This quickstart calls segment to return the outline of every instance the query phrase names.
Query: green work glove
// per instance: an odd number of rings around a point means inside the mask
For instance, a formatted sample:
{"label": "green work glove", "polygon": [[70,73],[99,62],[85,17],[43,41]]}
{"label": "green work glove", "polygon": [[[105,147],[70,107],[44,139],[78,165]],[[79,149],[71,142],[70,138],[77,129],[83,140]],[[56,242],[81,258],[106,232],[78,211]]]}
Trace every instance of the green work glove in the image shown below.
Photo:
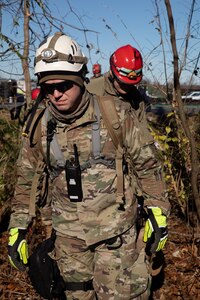
{"label": "green work glove", "polygon": [[147,243],[146,247],[146,251],[147,255],[150,255],[163,249],[167,240],[168,235],[167,226],[166,216],[163,215],[161,209],[157,207],[151,207],[153,208],[148,208],[148,218],[145,224],[143,241]]}
{"label": "green work glove", "polygon": [[24,271],[28,262],[28,245],[26,239],[25,241],[26,230],[24,229],[15,228],[11,228],[9,232],[8,254],[9,260],[12,266],[19,270]]}

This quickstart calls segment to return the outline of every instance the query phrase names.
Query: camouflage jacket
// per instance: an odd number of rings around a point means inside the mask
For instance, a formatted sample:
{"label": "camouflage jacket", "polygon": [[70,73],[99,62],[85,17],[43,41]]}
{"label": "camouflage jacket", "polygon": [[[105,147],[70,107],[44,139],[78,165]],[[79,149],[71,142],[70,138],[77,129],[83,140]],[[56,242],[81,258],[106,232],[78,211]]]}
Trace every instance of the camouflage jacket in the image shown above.
{"label": "camouflage jacket", "polygon": [[[141,123],[131,105],[116,98],[115,103],[119,118],[122,127],[124,151],[128,162],[128,170],[124,176],[125,201],[124,210],[119,210],[119,206],[116,200],[116,186],[117,176],[115,168],[110,168],[100,163],[94,164],[82,171],[81,176],[82,180],[83,198],[82,202],[73,203],[69,200],[68,195],[64,168],[60,167],[53,147],[50,147],[50,160],[52,168],[50,172],[50,179],[51,191],[49,197],[51,201],[52,215],[52,223],[58,234],[65,234],[85,240],[88,246],[102,240],[112,237],[124,232],[136,222],[137,212],[137,202],[135,196],[135,186],[138,186],[145,198],[145,207],[150,206],[159,206],[162,210],[164,214],[168,215],[169,211],[169,203],[166,197],[165,186],[162,177],[162,170],[161,165],[156,156],[156,150],[151,136]],[[18,179],[12,204],[13,213],[12,213],[9,227],[17,227],[26,228],[30,221],[29,210],[30,192],[33,178],[37,163],[41,156],[46,159],[46,152],[47,120],[51,115],[47,107],[41,121],[41,140],[42,150],[38,146],[38,141],[33,142],[36,146],[30,148],[30,143],[28,138],[24,137],[22,141],[22,146],[18,161]],[[71,159],[74,153],[73,146],[75,143],[78,147],[80,166],[85,165],[92,155],[92,124],[96,121],[97,117],[94,108],[95,97],[86,91],[83,97],[89,97],[89,104],[85,112],[69,124],[57,121],[57,125],[55,138],[62,152],[64,159]],[[105,125],[101,117],[100,122],[101,151],[107,159],[114,159],[116,152]],[[137,185],[133,185],[133,181],[137,181]]]}

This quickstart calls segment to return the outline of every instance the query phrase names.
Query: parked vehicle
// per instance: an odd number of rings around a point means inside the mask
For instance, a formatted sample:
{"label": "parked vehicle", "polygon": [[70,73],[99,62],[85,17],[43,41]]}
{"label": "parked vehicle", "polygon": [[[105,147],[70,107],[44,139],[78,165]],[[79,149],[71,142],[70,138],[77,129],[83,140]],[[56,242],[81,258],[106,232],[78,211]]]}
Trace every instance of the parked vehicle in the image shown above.
{"label": "parked vehicle", "polygon": [[200,91],[192,91],[194,92],[190,92],[185,95],[182,96],[182,99],[188,101],[186,102],[191,101],[193,101],[191,102],[196,101],[200,101]]}
{"label": "parked vehicle", "polygon": [[1,103],[6,102],[12,101],[11,100],[10,98],[14,97],[17,91],[17,81],[13,79],[0,79],[0,99]]}
{"label": "parked vehicle", "polygon": [[17,81],[13,79],[0,79],[0,109],[5,109],[9,111],[10,111],[11,120],[12,119],[18,119],[22,108],[25,103],[25,98],[23,94],[21,94],[17,93]]}

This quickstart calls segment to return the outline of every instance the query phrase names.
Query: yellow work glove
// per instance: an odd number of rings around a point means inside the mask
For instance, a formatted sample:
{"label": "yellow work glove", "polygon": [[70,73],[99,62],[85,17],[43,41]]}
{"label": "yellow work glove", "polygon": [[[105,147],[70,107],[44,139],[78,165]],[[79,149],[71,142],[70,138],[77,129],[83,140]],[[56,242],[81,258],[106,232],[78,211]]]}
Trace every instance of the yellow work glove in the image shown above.
{"label": "yellow work glove", "polygon": [[167,227],[167,223],[166,216],[162,214],[162,212],[160,208],[156,207],[151,207],[153,208],[148,208],[148,218],[145,224],[144,232],[144,236],[143,239],[146,244],[147,242],[146,249],[146,253],[149,255],[153,254],[163,249],[166,243],[168,235]]}
{"label": "yellow work glove", "polygon": [[8,254],[9,260],[12,266],[19,270],[24,271],[28,262],[28,245],[26,239],[25,241],[26,230],[24,229],[15,228],[11,228],[9,232]]}

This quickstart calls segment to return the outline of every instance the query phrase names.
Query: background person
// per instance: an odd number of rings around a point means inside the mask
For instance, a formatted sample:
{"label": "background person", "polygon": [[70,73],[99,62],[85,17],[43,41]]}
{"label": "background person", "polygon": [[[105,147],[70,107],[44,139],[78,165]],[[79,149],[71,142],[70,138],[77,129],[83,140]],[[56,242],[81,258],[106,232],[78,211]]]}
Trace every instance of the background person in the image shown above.
{"label": "background person", "polygon": [[31,99],[35,101],[39,95],[40,93],[40,88],[38,87],[31,90]]}
{"label": "background person", "polygon": [[96,80],[92,80],[86,85],[87,89],[90,93],[102,96],[109,95],[122,99],[123,101],[130,102],[133,108],[137,110],[141,104],[145,104],[146,110],[150,110],[150,101],[149,97],[145,94],[140,92],[138,85],[141,82],[143,74],[143,61],[141,53],[135,48],[128,44],[117,49],[110,57],[110,70],[101,77]]}
{"label": "background person", "polygon": [[92,75],[91,79],[95,79],[100,77],[103,76],[101,72],[101,65],[99,63],[95,63],[97,64],[94,64],[92,68],[93,76]]}

